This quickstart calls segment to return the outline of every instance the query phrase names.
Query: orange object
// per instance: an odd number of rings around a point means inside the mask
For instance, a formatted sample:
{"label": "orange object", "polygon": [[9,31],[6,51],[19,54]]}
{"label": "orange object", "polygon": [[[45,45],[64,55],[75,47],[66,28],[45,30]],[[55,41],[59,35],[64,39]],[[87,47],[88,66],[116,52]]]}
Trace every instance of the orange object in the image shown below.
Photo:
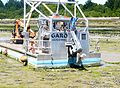
{"label": "orange object", "polygon": [[[14,38],[23,38],[22,32],[21,34],[22,30],[21,32],[19,26],[20,27],[24,27],[24,25],[22,21],[23,20],[17,19],[15,22],[15,29],[13,35],[14,33]],[[36,35],[36,33],[30,29],[30,25],[28,25],[27,30],[28,33],[29,31],[29,36],[30,38],[34,38]]]}

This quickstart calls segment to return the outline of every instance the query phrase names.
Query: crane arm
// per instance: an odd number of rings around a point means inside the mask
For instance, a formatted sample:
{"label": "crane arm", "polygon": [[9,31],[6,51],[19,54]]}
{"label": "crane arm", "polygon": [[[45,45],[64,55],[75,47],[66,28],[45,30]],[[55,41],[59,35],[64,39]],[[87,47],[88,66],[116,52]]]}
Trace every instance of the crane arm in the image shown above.
{"label": "crane arm", "polygon": [[[20,38],[19,27],[20,25],[20,27],[24,27],[24,24],[21,20],[17,19],[16,22],[15,26],[16,24],[15,34],[16,32],[16,37],[19,38]],[[34,31],[30,29],[30,25],[28,25],[27,30],[28,33],[29,31],[29,36],[32,38],[36,37],[35,36],[35,32]]]}

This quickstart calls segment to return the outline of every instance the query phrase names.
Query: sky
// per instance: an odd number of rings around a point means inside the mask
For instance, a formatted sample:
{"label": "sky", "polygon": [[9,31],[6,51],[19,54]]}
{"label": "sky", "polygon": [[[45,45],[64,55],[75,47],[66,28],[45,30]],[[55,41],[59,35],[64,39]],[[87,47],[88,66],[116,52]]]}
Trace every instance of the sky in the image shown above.
{"label": "sky", "polygon": [[4,4],[9,0],[1,0]]}
{"label": "sky", "polygon": [[[108,0],[91,0],[92,2],[100,4],[106,4],[104,3]],[[88,0],[79,0],[80,2],[80,4],[86,4],[84,3]],[[10,0],[0,0],[3,1],[4,4],[8,1]]]}
{"label": "sky", "polygon": [[[92,2],[100,4],[106,4],[104,3],[108,0],[91,0]],[[84,3],[88,0],[79,0],[81,4],[86,4]]]}

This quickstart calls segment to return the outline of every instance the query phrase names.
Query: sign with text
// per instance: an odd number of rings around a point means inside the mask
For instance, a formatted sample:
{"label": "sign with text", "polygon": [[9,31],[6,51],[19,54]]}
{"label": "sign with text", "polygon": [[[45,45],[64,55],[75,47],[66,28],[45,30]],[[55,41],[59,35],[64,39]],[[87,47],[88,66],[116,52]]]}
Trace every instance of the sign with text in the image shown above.
{"label": "sign with text", "polygon": [[54,41],[65,41],[67,39],[68,35],[66,32],[52,32],[51,35],[51,40]]}

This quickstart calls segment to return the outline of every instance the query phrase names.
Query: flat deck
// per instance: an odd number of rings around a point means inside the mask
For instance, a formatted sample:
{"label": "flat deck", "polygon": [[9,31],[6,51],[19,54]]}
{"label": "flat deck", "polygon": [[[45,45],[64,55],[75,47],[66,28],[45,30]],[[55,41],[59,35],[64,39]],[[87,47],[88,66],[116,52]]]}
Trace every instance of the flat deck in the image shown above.
{"label": "flat deck", "polygon": [[25,53],[25,49],[24,51],[23,46],[22,44],[18,44],[8,43],[0,43],[0,47],[2,47],[13,50],[23,53]]}
{"label": "flat deck", "polygon": [[[57,66],[58,67],[63,66],[67,66],[68,64],[68,59],[67,58],[61,59],[57,59],[55,60],[50,58],[48,59],[44,59],[44,56],[42,59],[42,57],[38,59],[38,57],[37,59],[38,55],[43,56],[48,54],[43,53],[37,54],[28,53],[30,54],[27,53],[28,57],[28,62],[34,66],[37,67],[56,67]],[[18,59],[19,58],[24,55],[25,51],[23,45],[21,44],[16,44],[4,43],[0,43],[0,48],[1,50],[5,50],[7,47],[8,51],[8,54]],[[95,65],[97,65],[95,64],[99,65],[101,61],[101,58],[98,57],[94,58],[93,57],[89,58],[88,57],[83,60],[82,61],[84,65],[92,65],[90,64]]]}
{"label": "flat deck", "polygon": [[[23,44],[19,44],[7,43],[0,43],[0,47],[6,48],[6,49],[18,52],[22,54],[25,54],[26,51],[25,50]],[[42,51],[40,51],[34,54],[30,52],[27,52],[27,55],[34,57],[37,57],[38,54],[43,55],[49,55],[46,53],[42,53]]]}

